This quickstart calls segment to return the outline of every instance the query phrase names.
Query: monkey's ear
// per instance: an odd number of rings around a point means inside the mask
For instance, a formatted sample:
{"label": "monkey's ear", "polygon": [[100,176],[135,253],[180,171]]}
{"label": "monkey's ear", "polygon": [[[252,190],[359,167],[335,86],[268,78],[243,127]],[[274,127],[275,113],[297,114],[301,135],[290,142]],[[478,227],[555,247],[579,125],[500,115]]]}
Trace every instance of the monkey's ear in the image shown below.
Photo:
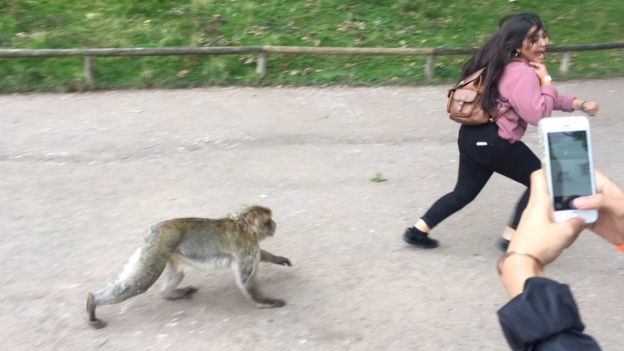
{"label": "monkey's ear", "polygon": [[258,218],[254,213],[250,213],[246,215],[245,219],[248,224],[255,227],[256,226],[258,226]]}

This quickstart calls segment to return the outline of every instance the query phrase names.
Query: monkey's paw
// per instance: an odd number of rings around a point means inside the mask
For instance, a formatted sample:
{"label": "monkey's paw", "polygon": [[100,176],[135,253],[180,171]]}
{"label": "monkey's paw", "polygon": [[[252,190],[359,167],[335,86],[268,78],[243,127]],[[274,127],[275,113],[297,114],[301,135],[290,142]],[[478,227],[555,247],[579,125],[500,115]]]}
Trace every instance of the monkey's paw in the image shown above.
{"label": "monkey's paw", "polygon": [[198,291],[198,289],[192,286],[187,286],[189,287],[175,289],[168,291],[163,292],[162,295],[165,299],[169,300],[188,299],[192,298],[193,294]]}
{"label": "monkey's paw", "polygon": [[106,326],[107,324],[107,323],[99,319],[94,319],[96,320],[89,320],[88,322],[91,327],[95,329],[100,329]]}
{"label": "monkey's paw", "polygon": [[271,308],[282,307],[286,305],[286,303],[284,300],[278,299],[269,298],[265,298],[261,303],[260,307],[265,308]]}
{"label": "monkey's paw", "polygon": [[285,257],[279,256],[275,256],[274,261],[275,264],[288,266],[292,266],[292,265],[289,259]]}

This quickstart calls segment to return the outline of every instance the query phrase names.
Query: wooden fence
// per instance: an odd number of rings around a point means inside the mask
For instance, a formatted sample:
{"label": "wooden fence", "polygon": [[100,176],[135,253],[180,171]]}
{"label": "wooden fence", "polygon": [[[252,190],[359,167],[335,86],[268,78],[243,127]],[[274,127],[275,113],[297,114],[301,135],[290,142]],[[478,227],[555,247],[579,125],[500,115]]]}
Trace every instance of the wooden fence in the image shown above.
{"label": "wooden fence", "polygon": [[[267,58],[269,54],[330,55],[356,55],[379,56],[383,55],[402,56],[427,56],[427,60],[424,68],[427,79],[432,81],[436,56],[461,55],[467,55],[475,52],[476,48],[365,48],[343,47],[307,47],[285,46],[241,46],[237,47],[190,47],[168,48],[113,48],[79,49],[0,49],[0,58],[33,58],[74,57],[78,56],[84,58],[84,76],[87,86],[93,86],[94,78],[93,69],[94,57],[134,56],[199,55],[258,54],[256,70],[261,79],[266,73]],[[584,51],[619,49],[624,49],[624,42],[613,42],[596,44],[550,46],[549,52],[564,52],[560,66],[560,72],[565,75],[569,70],[572,53]]]}

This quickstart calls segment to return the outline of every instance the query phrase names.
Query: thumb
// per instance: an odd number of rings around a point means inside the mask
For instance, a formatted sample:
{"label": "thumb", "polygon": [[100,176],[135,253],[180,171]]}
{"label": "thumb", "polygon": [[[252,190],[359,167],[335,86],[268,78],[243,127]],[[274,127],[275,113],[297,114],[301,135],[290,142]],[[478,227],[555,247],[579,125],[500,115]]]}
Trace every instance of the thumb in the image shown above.
{"label": "thumb", "polygon": [[585,209],[596,209],[606,206],[606,200],[604,195],[599,193],[594,195],[586,196],[577,198],[573,200],[573,206],[578,209],[584,210]]}
{"label": "thumb", "polygon": [[586,222],[583,218],[579,217],[572,217],[574,218],[570,218],[564,222],[564,226],[565,224],[569,233],[580,233],[585,227]]}
{"label": "thumb", "polygon": [[532,207],[539,204],[540,205],[547,206],[550,202],[548,187],[543,169],[535,170],[531,175],[530,192],[529,202],[527,208]]}
{"label": "thumb", "polygon": [[583,219],[579,217],[574,217],[576,218],[571,218],[562,224],[566,226],[566,233],[570,233],[567,239],[566,247],[569,247],[578,237],[584,228],[586,223]]}

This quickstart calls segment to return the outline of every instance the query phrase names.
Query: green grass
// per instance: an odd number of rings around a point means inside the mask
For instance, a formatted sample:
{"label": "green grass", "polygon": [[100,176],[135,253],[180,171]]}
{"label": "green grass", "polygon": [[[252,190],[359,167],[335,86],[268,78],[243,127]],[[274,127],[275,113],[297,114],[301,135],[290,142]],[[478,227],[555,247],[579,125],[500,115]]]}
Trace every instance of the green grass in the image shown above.
{"label": "green grass", "polygon": [[[205,46],[276,45],[369,47],[461,47],[478,46],[495,30],[500,17],[511,12],[530,11],[538,12],[548,24],[554,44],[582,44],[624,40],[624,7],[619,0],[601,0],[590,2],[554,0],[485,0],[477,2],[458,2],[454,0],[355,0],[351,1],[323,0],[273,0],[259,1],[237,0],[128,0],[104,1],[0,0],[0,47],[11,48],[196,47]],[[271,54],[269,58],[266,77],[260,81],[255,72],[255,55],[246,55],[95,58],[94,62],[96,88],[192,87],[211,85],[389,85],[420,84],[424,83],[424,57],[362,56],[320,56]],[[81,58],[0,59],[0,92],[49,91],[69,91],[85,89]],[[624,50],[575,53],[568,78],[624,75]],[[436,59],[435,82],[455,80],[465,56],[447,56]],[[547,62],[553,75],[559,80],[558,65],[561,55],[550,54]]]}

